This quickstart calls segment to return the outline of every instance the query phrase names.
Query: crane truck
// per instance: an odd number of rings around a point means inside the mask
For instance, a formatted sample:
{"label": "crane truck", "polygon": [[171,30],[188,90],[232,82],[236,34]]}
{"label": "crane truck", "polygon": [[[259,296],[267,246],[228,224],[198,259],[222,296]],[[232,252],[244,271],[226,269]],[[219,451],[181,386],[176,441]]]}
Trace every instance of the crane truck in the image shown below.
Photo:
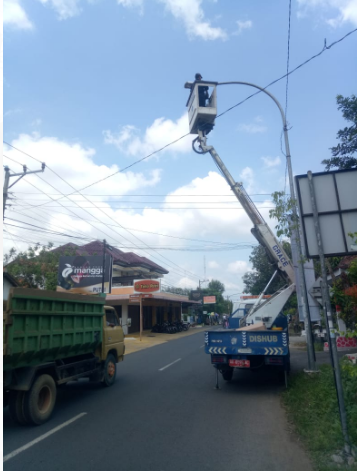
{"label": "crane truck", "polygon": [[[192,147],[195,152],[201,154],[209,153],[253,224],[252,233],[257,240],[265,249],[270,262],[276,267],[276,271],[263,292],[246,315],[241,318],[237,317],[238,322],[234,329],[231,321],[229,330],[222,330],[205,332],[205,352],[211,356],[211,362],[217,370],[217,383],[218,388],[218,370],[226,381],[231,381],[235,368],[254,369],[267,366],[277,368],[284,372],[285,384],[290,368],[289,339],[287,322],[286,317],[281,314],[282,309],[296,288],[294,268],[282,245],[277,239],[274,234],[245,190],[242,184],[234,180],[213,146],[207,145],[207,134],[212,130],[217,113],[216,102],[216,88],[217,82],[196,81],[186,83],[185,87],[191,90],[187,103],[189,120],[190,133],[199,135],[193,140]],[[286,282],[285,286],[268,298],[264,299],[264,294],[278,272]],[[198,100],[200,86],[208,87],[213,90],[204,107]]]}

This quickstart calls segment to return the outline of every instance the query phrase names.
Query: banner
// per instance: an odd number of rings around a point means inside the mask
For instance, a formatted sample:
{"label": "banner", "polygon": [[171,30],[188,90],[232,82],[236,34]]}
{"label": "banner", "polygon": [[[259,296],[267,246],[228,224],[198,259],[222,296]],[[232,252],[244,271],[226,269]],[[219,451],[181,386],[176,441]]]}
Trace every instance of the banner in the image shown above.
{"label": "banner", "polygon": [[216,303],[216,296],[207,296],[203,297],[203,304],[211,304]]}
{"label": "banner", "polygon": [[[68,256],[60,257],[59,263],[57,287],[57,291],[61,291],[85,294],[94,294],[102,292],[103,272],[103,256]],[[111,293],[112,273],[112,257],[109,255],[105,255],[104,293]]]}

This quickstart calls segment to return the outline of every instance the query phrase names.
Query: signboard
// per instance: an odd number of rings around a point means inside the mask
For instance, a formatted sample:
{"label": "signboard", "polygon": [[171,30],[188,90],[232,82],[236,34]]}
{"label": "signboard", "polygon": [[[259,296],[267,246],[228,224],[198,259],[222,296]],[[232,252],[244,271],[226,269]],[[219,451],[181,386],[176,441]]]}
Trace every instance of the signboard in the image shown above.
{"label": "signboard", "polygon": [[143,299],[151,298],[154,296],[151,294],[135,294],[133,295],[129,295],[129,302],[139,302],[141,297]]}
{"label": "signboard", "polygon": [[[357,232],[357,169],[343,170],[311,174],[314,189],[323,249],[325,256],[341,256],[357,254],[357,248],[354,244],[354,238],[348,235]],[[306,252],[307,258],[319,258],[315,226],[314,222],[309,182],[307,175],[300,175],[295,177],[301,220],[302,233],[305,241]]]}
{"label": "signboard", "polygon": [[203,297],[203,304],[211,304],[216,303],[216,296],[207,296]]}
{"label": "signboard", "polygon": [[[78,293],[83,294],[94,294],[102,292],[103,270],[103,256],[65,256],[60,257],[59,264],[57,286],[57,291]],[[109,255],[105,255],[104,293],[111,293],[112,269],[112,257]]]}
{"label": "signboard", "polygon": [[189,299],[192,300],[197,301],[201,301],[203,297],[202,291],[198,290],[192,290],[190,293]]}
{"label": "signboard", "polygon": [[145,279],[147,280],[134,280],[134,292],[137,293],[148,293],[157,292],[161,291],[161,281],[159,280]]}

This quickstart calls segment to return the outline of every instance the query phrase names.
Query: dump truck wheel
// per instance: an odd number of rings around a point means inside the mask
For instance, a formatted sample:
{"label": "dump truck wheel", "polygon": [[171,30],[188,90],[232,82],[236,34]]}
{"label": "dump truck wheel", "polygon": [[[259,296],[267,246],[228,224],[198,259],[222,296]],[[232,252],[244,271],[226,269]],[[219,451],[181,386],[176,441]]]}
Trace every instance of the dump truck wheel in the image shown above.
{"label": "dump truck wheel", "polygon": [[103,384],[106,386],[110,386],[114,384],[116,377],[116,360],[113,354],[108,354],[108,355],[104,364],[104,373]]}
{"label": "dump truck wheel", "polygon": [[24,402],[26,391],[9,391],[9,410],[11,418],[16,422],[21,425],[25,425],[29,423],[26,417],[24,407]]}
{"label": "dump truck wheel", "polygon": [[233,368],[229,368],[231,369],[222,370],[221,372],[224,380],[226,381],[230,381],[232,380],[233,372]]}
{"label": "dump truck wheel", "polygon": [[56,383],[50,375],[45,374],[38,377],[33,384],[31,390],[26,394],[25,401],[25,413],[34,425],[40,425],[47,421],[51,415],[56,401]]}

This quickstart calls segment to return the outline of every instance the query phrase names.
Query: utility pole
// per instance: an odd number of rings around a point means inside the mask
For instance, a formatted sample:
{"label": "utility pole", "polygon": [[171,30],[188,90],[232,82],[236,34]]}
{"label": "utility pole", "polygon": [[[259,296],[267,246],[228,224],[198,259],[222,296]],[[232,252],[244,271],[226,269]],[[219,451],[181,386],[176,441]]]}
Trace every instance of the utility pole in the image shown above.
{"label": "utility pole", "polygon": [[[297,279],[296,288],[298,297],[300,297],[300,304],[302,308],[306,332],[307,342],[308,370],[305,372],[317,372],[311,325],[311,319],[308,300],[303,262],[303,253],[299,230],[293,224],[292,229],[293,236],[296,242],[296,246],[297,252],[296,256],[297,262]],[[283,129],[285,148],[285,153],[289,178],[290,193],[290,197],[292,201],[292,210],[294,222],[298,221],[298,217],[293,178],[293,174],[291,162],[291,158],[288,135],[288,129],[285,114],[278,100],[268,91],[264,88],[249,82],[236,81],[232,82],[224,82],[216,84],[218,85],[229,85],[234,84],[250,86],[257,89],[269,96],[275,103],[279,109],[283,124]]]}
{"label": "utility pole", "polygon": [[[23,164],[23,172],[19,173],[10,174],[10,168],[7,166],[4,167],[5,174],[3,190],[3,220],[5,216],[6,203],[8,198],[8,190],[13,186],[22,178],[26,175],[44,172],[45,168],[45,163],[41,163],[41,170],[31,171],[27,171],[27,166]],[[9,185],[11,176],[12,177],[19,177],[15,182],[10,185]]]}
{"label": "utility pole", "polygon": [[203,279],[205,280],[199,280],[199,289],[201,289],[201,283],[207,282],[210,280],[207,279]]}
{"label": "utility pole", "polygon": [[105,289],[104,291],[105,274],[105,264],[106,246],[106,241],[104,238],[103,243],[103,254],[102,271],[102,293],[104,293]]}

